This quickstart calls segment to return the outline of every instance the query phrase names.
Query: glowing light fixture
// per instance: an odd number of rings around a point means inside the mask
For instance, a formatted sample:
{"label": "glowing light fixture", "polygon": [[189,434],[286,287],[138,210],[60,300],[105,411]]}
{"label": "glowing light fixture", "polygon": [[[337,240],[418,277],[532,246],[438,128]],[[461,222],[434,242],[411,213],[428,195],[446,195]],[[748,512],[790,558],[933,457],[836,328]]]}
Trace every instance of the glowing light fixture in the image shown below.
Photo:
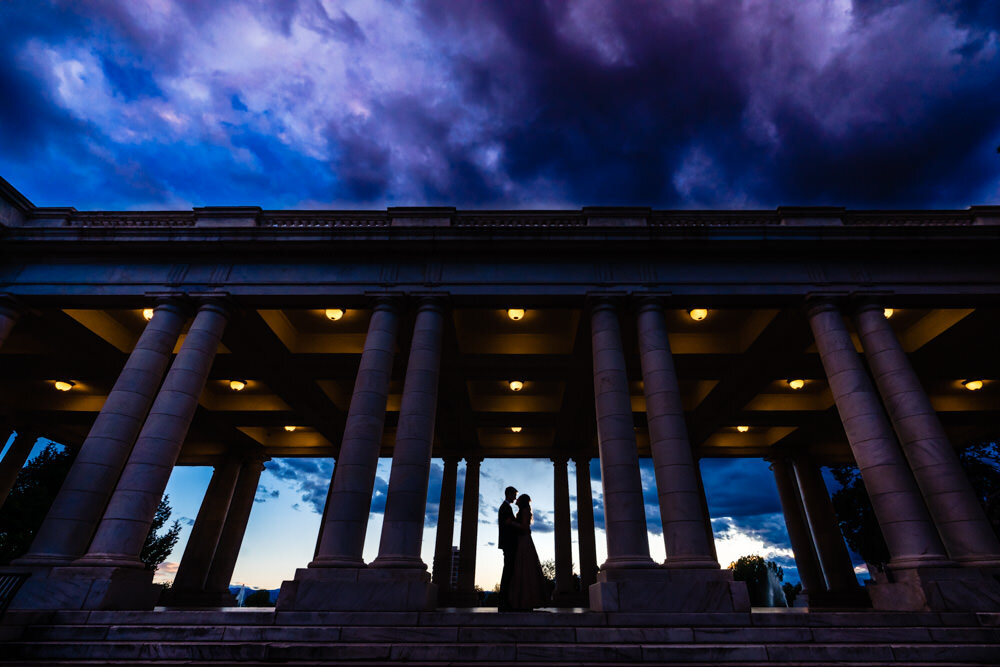
{"label": "glowing light fixture", "polygon": [[736,427],[738,432],[743,433],[744,433],[748,432],[750,427],[745,425],[741,425]]}
{"label": "glowing light fixture", "polygon": [[154,312],[154,308],[146,308],[142,310],[142,315],[145,320],[149,321],[153,318]]}
{"label": "glowing light fixture", "polygon": [[523,390],[523,382],[518,380],[513,380],[509,382],[509,388],[513,391],[517,392]]}
{"label": "glowing light fixture", "polygon": [[891,318],[894,313],[894,309],[890,308],[885,308],[883,312],[885,318],[887,319]]}
{"label": "glowing light fixture", "polygon": [[519,433],[522,431],[522,427],[518,426],[514,426],[510,428],[513,433]]}
{"label": "glowing light fixture", "polygon": [[691,318],[696,321],[701,321],[707,318],[708,313],[708,309],[704,308],[694,308],[687,311]]}
{"label": "glowing light fixture", "polygon": [[71,390],[75,385],[75,383],[71,381],[55,381],[54,384],[55,389],[59,391],[65,392]]}
{"label": "glowing light fixture", "polygon": [[326,309],[325,314],[328,319],[332,321],[338,321],[344,316],[345,312],[344,309],[334,308],[332,309]]}
{"label": "glowing light fixture", "polygon": [[525,313],[524,309],[513,308],[507,310],[507,314],[510,319],[514,321],[520,320],[524,317]]}
{"label": "glowing light fixture", "polygon": [[962,383],[964,387],[968,390],[972,391],[976,391],[981,390],[984,384],[982,379],[974,379],[972,380],[967,380]]}
{"label": "glowing light fixture", "polygon": [[284,425],[284,430],[288,432],[293,432],[295,431],[297,427],[293,425],[286,425],[285,427]]}
{"label": "glowing light fixture", "polygon": [[803,388],[805,384],[805,380],[801,379],[791,379],[787,381],[788,386],[794,390],[799,390]]}
{"label": "glowing light fixture", "polygon": [[241,380],[230,380],[229,385],[232,391],[239,392],[246,388],[246,382]]}

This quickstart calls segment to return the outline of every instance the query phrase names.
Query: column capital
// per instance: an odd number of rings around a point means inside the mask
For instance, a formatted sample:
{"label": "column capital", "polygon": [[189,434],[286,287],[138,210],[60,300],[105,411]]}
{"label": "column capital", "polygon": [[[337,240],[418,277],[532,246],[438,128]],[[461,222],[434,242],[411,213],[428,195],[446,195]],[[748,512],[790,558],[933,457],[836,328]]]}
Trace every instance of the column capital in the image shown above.
{"label": "column capital", "polygon": [[387,311],[398,315],[405,296],[404,292],[398,292],[394,291],[392,292],[366,293],[366,297],[368,297],[372,311]]}
{"label": "column capital", "polygon": [[874,295],[866,295],[853,298],[850,304],[850,309],[853,314],[859,314],[864,312],[876,310],[879,311],[884,311],[884,306],[880,298]]}
{"label": "column capital", "polygon": [[482,462],[484,460],[482,456],[467,456],[463,458],[466,462],[467,466],[471,466],[473,465],[478,467]]}
{"label": "column capital", "polygon": [[567,465],[569,458],[568,456],[554,456],[550,457],[550,461],[556,466],[561,466],[565,467]]}
{"label": "column capital", "polygon": [[8,294],[0,294],[0,314],[13,319],[18,319],[26,309],[24,305],[20,300],[13,296]]}
{"label": "column capital", "polygon": [[450,465],[457,465],[463,458],[459,456],[444,456],[442,458],[444,463]]}
{"label": "column capital", "polygon": [[574,462],[578,465],[583,465],[589,467],[590,462],[594,457],[587,455],[575,455],[571,457]]}
{"label": "column capital", "polygon": [[591,292],[586,295],[587,304],[592,313],[602,310],[609,310],[618,313],[623,307],[626,302],[627,296],[625,292]]}
{"label": "column capital", "polygon": [[171,293],[147,293],[146,296],[154,300],[154,313],[158,310],[164,310],[174,312],[183,316],[189,316],[194,309],[192,301],[185,293],[173,292]]}
{"label": "column capital", "polygon": [[207,294],[191,294],[192,298],[196,299],[198,306],[198,312],[207,311],[213,311],[228,319],[235,309],[235,303],[228,293],[211,293]]}
{"label": "column capital", "polygon": [[634,311],[638,314],[649,311],[663,312],[664,308],[663,297],[660,295],[642,294],[633,295],[632,300]]}
{"label": "column capital", "polygon": [[807,316],[810,317],[822,312],[841,312],[841,304],[844,300],[844,296],[821,294],[811,294],[807,296],[803,306]]}

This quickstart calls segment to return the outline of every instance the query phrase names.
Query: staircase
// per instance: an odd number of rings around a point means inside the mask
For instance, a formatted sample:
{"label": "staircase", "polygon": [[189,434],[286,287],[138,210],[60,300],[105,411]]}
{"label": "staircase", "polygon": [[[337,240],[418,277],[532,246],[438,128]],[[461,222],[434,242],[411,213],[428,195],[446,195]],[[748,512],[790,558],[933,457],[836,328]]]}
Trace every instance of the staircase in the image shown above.
{"label": "staircase", "polygon": [[396,661],[427,665],[498,665],[510,663],[557,666],[640,662],[653,665],[833,665],[1000,665],[1000,613],[939,613],[823,612],[756,610],[752,613],[662,614],[600,613],[558,610],[499,614],[494,610],[443,610],[431,612],[278,612],[271,609],[233,609],[227,610],[8,612],[0,629],[0,664],[156,664],[209,663],[370,664]]}

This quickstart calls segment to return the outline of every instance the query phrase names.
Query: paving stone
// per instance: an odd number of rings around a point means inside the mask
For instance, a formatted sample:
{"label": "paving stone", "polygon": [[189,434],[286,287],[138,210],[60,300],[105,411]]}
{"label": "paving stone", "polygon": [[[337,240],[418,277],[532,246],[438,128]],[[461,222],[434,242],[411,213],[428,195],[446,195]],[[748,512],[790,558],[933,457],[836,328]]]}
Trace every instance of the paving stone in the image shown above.
{"label": "paving stone", "polygon": [[892,645],[891,650],[896,660],[902,662],[921,662],[934,663],[957,662],[976,662],[986,664],[1000,664],[1000,650],[995,644],[985,645],[946,645],[926,644],[924,645]]}
{"label": "paving stone", "polygon": [[390,656],[390,645],[354,644],[342,643],[330,644],[273,643],[267,645],[266,660],[273,662],[306,661],[363,661],[388,660]]}
{"label": "paving stone", "polygon": [[390,659],[396,661],[455,661],[460,660],[464,662],[507,661],[512,661],[516,659],[515,646],[511,645],[481,644],[397,644],[391,646]]}
{"label": "paving stone", "polygon": [[907,627],[879,627],[873,628],[857,627],[851,628],[838,627],[834,628],[813,628],[811,632],[815,641],[821,643],[877,643],[900,642],[924,642],[931,641],[931,634],[927,628]]}
{"label": "paving stone", "polygon": [[694,632],[689,628],[671,627],[617,628],[581,628],[575,631],[577,642],[609,644],[617,643],[626,644],[681,642],[686,643],[694,641]]}
{"label": "paving stone", "polygon": [[[483,643],[501,643],[574,642],[577,637],[577,629],[568,627],[551,627],[547,628],[537,627],[516,628],[498,627],[463,627],[458,629],[458,642]],[[603,630],[605,628],[590,628],[585,631]]]}
{"label": "paving stone", "polygon": [[741,662],[764,661],[768,660],[767,651],[763,645],[662,645],[642,645],[642,660],[647,661],[680,662]]}
{"label": "paving stone", "polygon": [[819,662],[823,661],[834,662],[888,662],[894,659],[893,650],[887,645],[868,645],[852,644],[818,645],[790,644],[786,645],[767,645],[767,658],[775,662],[791,662],[798,661]]}
{"label": "paving stone", "polygon": [[516,648],[516,660],[521,661],[582,661],[606,663],[611,662],[636,662],[642,660],[642,650],[639,645],[631,646],[595,644],[582,645],[578,644],[547,644],[543,645],[519,644]]}
{"label": "paving stone", "polygon": [[812,641],[812,635],[809,628],[765,627],[716,627],[712,628],[695,628],[693,632],[695,642],[736,643],[804,642]]}
{"label": "paving stone", "polygon": [[344,627],[341,631],[341,640],[347,642],[403,643],[426,642],[458,642],[458,628],[452,627],[422,627],[402,626],[400,627]]}

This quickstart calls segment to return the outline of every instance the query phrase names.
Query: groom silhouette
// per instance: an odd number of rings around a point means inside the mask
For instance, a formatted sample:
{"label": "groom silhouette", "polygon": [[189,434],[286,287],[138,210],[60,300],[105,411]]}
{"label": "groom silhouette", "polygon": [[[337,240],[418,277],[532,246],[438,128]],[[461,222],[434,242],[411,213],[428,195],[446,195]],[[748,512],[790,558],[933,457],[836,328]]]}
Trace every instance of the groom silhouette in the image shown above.
{"label": "groom silhouette", "polygon": [[519,535],[511,505],[517,497],[517,490],[509,485],[505,490],[505,499],[499,509],[498,514],[499,533],[498,546],[503,552],[504,562],[500,585],[498,611],[508,611],[512,609],[509,599],[509,595],[514,567],[514,561]]}

